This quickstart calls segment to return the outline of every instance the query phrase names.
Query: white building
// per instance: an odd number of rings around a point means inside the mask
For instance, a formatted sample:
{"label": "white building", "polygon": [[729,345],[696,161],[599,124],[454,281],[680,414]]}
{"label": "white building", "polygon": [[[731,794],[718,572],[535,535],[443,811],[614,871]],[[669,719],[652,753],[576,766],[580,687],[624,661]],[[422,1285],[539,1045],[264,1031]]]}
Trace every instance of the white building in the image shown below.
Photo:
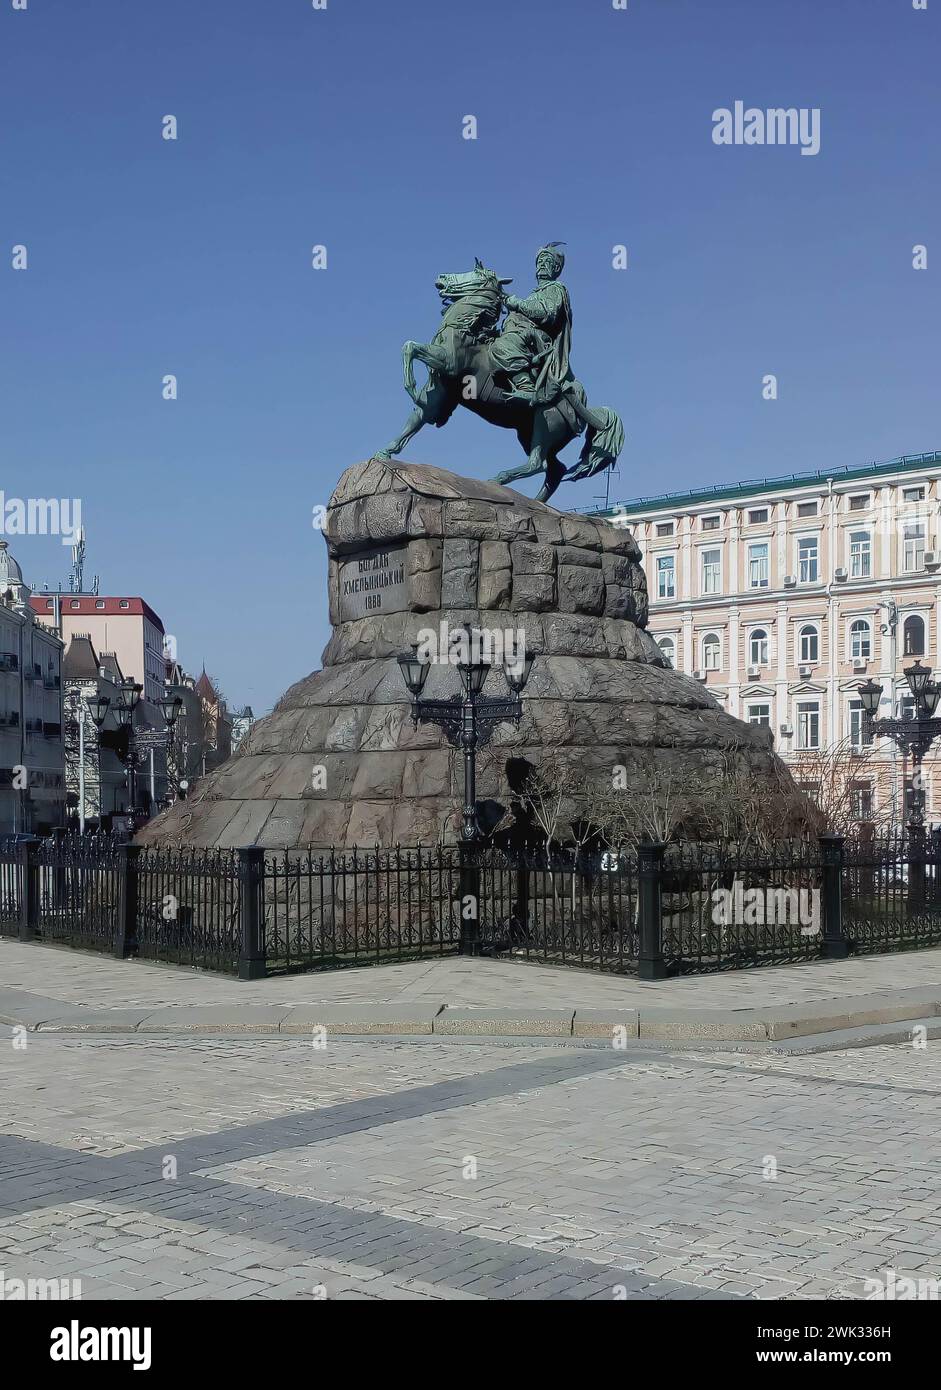
{"label": "white building", "polygon": [[[628,526],[640,544],[650,593],[650,630],[675,667],[699,678],[731,714],[773,728],[777,750],[785,760],[802,767],[816,751],[837,746],[860,751],[870,746],[857,687],[871,677],[884,686],[880,716],[899,713],[912,703],[903,670],[915,660],[941,668],[941,453],[929,453],[884,463],[723,485],[625,502],[604,512],[618,524]],[[859,816],[900,814],[904,801],[906,768],[892,741],[882,738],[866,757],[871,764],[857,787]],[[927,760],[926,812],[941,819],[941,764],[934,755]]]}
{"label": "white building", "polygon": [[65,792],[61,663],[63,646],[57,635],[36,621],[30,602],[31,592],[5,540],[0,540],[0,833],[45,833],[64,824]]}

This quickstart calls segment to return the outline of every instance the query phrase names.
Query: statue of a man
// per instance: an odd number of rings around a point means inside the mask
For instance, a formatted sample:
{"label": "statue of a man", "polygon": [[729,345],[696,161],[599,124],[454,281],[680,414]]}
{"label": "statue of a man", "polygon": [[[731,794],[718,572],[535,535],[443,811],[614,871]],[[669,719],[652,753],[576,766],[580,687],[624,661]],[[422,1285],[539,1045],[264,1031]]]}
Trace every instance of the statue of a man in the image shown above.
{"label": "statue of a man", "polygon": [[552,403],[572,379],[569,357],[571,346],[572,312],[567,288],[558,280],[566,260],[558,242],[541,247],[536,258],[537,288],[524,300],[507,294],[505,301],[508,311],[501,333],[491,346],[491,353],[495,364],[510,376],[514,389],[511,394],[528,399],[536,406]]}

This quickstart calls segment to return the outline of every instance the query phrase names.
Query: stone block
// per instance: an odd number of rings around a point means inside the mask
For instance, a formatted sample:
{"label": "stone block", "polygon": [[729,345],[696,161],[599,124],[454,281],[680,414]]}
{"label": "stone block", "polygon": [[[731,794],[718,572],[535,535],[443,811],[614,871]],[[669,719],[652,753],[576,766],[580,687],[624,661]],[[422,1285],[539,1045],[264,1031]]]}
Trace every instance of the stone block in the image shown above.
{"label": "stone block", "polygon": [[435,1034],[449,1035],[550,1036],[568,1037],[572,1035],[573,1009],[538,1009],[516,1008],[484,1009],[445,1007],[434,1019],[433,1030]]}
{"label": "stone block", "polygon": [[600,548],[600,541],[598,524],[592,520],[569,514],[562,514],[560,518],[563,542],[568,545],[583,547],[595,550]]}
{"label": "stone block", "polygon": [[512,595],[512,571],[508,568],[489,568],[482,564],[480,574],[478,589],[478,602],[481,609],[509,609]]}
{"label": "stone block", "polygon": [[543,612],[554,609],[556,604],[556,583],[554,575],[548,573],[536,574],[518,573],[514,571],[511,610],[515,612]]}
{"label": "stone block", "polygon": [[407,548],[405,566],[408,605],[411,611],[422,612],[434,611],[441,607],[442,595],[442,561],[443,547],[440,539],[420,538],[410,542]]}
{"label": "stone block", "polygon": [[582,546],[564,545],[556,548],[558,564],[571,564],[582,565],[599,569],[602,565],[602,555],[599,549],[592,549]]}
{"label": "stone block", "polygon": [[600,615],[604,611],[605,597],[605,586],[601,571],[584,566],[562,564],[559,568],[558,587],[559,607],[562,612],[575,612],[596,615]]}
{"label": "stone block", "polygon": [[442,572],[441,597],[442,608],[476,608],[479,572],[479,542],[470,538],[450,539],[444,541]]}
{"label": "stone block", "polygon": [[427,1035],[433,1032],[433,1021],[443,1004],[419,1002],[404,1005],[359,1003],[352,1001],[348,1004],[331,1003],[327,1004],[304,1003],[288,1007],[281,1022],[280,1031],[287,1034],[312,1034],[315,1029],[324,1027],[329,1041],[329,1035]]}
{"label": "stone block", "polygon": [[636,1009],[596,1008],[576,1008],[573,1023],[573,1036],[578,1037],[605,1038],[613,1045],[623,1037],[635,1040],[639,1035],[639,1013]]}
{"label": "stone block", "polygon": [[537,575],[554,573],[556,564],[556,549],[551,546],[517,541],[510,546],[510,550],[513,570],[515,575]]}

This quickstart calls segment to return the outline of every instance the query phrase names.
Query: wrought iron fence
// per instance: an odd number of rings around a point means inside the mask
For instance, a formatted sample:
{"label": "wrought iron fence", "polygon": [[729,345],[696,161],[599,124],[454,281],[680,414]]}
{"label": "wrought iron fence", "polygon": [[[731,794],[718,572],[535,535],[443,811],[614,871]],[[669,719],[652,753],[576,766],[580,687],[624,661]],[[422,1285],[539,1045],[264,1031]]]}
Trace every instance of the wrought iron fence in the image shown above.
{"label": "wrought iron fence", "polygon": [[685,842],[616,851],[560,850],[511,852],[470,844],[372,851],[318,852],[137,847],[102,836],[0,842],[0,934],[238,974],[244,978],[295,970],[336,968],[464,953],[575,966],[656,978],[941,944],[941,836],[915,832],[845,842],[834,835],[810,842],[782,841],[764,856],[734,844]]}

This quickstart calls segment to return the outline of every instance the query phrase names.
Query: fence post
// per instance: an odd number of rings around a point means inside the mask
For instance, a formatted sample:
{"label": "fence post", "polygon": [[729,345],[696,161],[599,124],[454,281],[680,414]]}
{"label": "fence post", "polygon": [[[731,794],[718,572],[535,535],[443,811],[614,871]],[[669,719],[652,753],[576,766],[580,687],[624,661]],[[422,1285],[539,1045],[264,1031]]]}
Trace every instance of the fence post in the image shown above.
{"label": "fence post", "polygon": [[137,927],[139,892],[139,866],[140,846],[128,843],[117,846],[119,883],[118,913],[112,954],[119,959],[125,959],[137,946]]}
{"label": "fence post", "polygon": [[40,844],[39,838],[35,837],[29,840],[23,841],[19,844],[20,906],[19,941],[32,941],[36,936],[40,918],[40,869],[38,856]]}
{"label": "fence post", "polygon": [[656,842],[640,843],[638,847],[639,918],[639,942],[638,973],[640,979],[665,979],[667,972],[663,954],[662,931],[662,875],[665,844]]}
{"label": "fence post", "polygon": [[843,936],[842,884],[845,836],[825,832],[819,838],[822,862],[822,896],[821,913],[823,929],[822,956],[831,959],[844,959],[850,954],[850,942]]}
{"label": "fence post", "polygon": [[925,878],[926,834],[924,826],[914,824],[907,829],[908,859],[908,880],[907,903],[908,911],[918,911],[924,907],[925,897]]}
{"label": "fence post", "polygon": [[264,849],[259,846],[238,849],[238,868],[240,892],[240,918],[241,940],[238,967],[238,978],[244,980],[251,980],[265,977],[267,972],[264,933]]}
{"label": "fence post", "polygon": [[458,843],[459,855],[459,897],[458,904],[459,936],[459,954],[473,956],[480,955],[479,927],[480,901],[480,873],[476,855],[479,845],[475,840],[460,839]]}

